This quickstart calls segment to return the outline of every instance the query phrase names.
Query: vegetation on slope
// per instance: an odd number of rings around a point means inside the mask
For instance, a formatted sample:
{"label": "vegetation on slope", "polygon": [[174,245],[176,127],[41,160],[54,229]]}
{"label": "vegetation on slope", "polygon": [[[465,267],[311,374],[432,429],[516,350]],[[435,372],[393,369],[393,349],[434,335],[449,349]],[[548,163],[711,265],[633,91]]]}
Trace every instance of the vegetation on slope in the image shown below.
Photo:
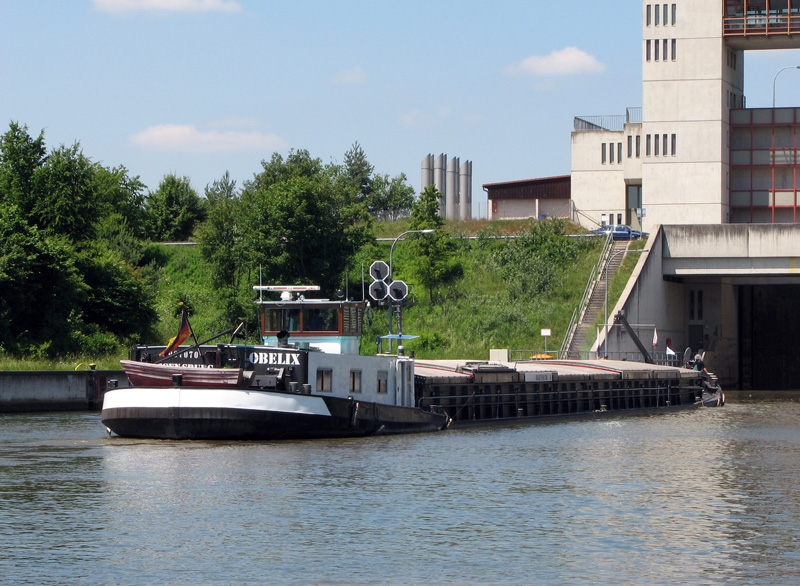
{"label": "vegetation on slope", "polygon": [[[408,282],[417,304],[403,309],[403,332],[420,336],[406,345],[420,357],[485,358],[490,348],[544,350],[541,328],[552,330],[547,349],[557,350],[602,245],[580,228],[562,220],[489,222],[444,222],[438,215],[439,194],[432,186],[415,198],[403,174],[393,178],[375,173],[357,142],[345,156],[343,164],[326,164],[303,149],[262,161],[261,171],[239,188],[227,173],[198,196],[186,177],[168,176],[151,192],[123,168],[106,168],[85,158],[78,144],[46,152],[42,135],[31,137],[24,126],[13,123],[0,140],[0,237],[0,368],[14,368],[33,360],[37,365],[115,364],[133,343],[163,343],[175,334],[182,301],[199,340],[245,321],[251,341],[258,341],[253,284],[319,284],[327,298],[344,288],[349,298],[361,298],[362,279],[373,260],[389,260],[391,245],[405,231],[436,230],[427,234],[410,233],[394,248],[394,277]],[[374,353],[376,337],[389,331],[386,305],[372,302],[361,349]]]}

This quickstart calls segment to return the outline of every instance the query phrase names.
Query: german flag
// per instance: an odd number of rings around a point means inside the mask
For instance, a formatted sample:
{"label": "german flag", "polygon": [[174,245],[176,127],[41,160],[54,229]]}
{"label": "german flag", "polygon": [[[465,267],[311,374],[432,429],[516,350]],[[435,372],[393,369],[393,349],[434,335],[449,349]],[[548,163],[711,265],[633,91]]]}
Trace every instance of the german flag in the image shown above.
{"label": "german flag", "polygon": [[191,329],[185,307],[182,310],[181,320],[178,333],[175,337],[171,338],[167,346],[160,354],[161,357],[165,357],[177,349],[186,338],[191,334]]}

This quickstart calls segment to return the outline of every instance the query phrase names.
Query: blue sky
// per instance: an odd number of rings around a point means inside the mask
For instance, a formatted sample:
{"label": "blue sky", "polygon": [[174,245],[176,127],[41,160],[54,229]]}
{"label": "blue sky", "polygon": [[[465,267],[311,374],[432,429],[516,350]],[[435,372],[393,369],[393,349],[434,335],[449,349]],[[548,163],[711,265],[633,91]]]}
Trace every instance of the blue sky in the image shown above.
{"label": "blue sky", "polygon": [[[198,193],[228,170],[239,186],[261,170],[260,161],[302,148],[326,162],[341,162],[346,151],[358,140],[377,173],[406,174],[417,192],[420,187],[420,163],[428,152],[473,161],[474,215],[487,213],[482,184],[570,173],[570,134],[574,115],[623,115],[626,107],[641,107],[641,0],[606,2],[579,0],[376,2],[292,0],[0,0],[0,131],[12,120],[27,125],[32,136],[44,129],[48,148],[80,142],[86,156],[109,167],[123,165],[154,191],[166,173],[189,177]],[[745,61],[747,103],[749,107],[771,106],[774,75],[781,67],[800,64],[800,51],[749,53]],[[780,74],[776,90],[778,107],[800,104],[800,70]]]}

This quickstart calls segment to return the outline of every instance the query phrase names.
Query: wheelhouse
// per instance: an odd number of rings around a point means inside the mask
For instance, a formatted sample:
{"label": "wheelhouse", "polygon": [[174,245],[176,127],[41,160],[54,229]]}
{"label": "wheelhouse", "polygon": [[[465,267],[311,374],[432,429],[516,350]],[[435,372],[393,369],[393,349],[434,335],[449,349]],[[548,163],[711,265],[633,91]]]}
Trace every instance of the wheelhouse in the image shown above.
{"label": "wheelhouse", "polygon": [[[278,346],[286,342],[282,336],[288,333],[288,341],[302,348],[315,348],[327,353],[344,354],[358,354],[366,303],[362,301],[332,300],[324,299],[306,299],[303,292],[320,290],[318,286],[254,286],[255,290],[259,291],[259,298],[256,302],[260,309],[260,323],[262,340],[265,345]],[[281,299],[277,301],[264,300],[262,294],[266,292],[280,292]]]}

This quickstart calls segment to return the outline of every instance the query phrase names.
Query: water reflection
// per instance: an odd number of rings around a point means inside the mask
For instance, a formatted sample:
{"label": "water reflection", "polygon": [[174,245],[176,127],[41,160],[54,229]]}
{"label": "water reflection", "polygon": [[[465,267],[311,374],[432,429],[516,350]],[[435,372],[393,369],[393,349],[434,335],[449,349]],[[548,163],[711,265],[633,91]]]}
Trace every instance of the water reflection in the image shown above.
{"label": "water reflection", "polygon": [[13,584],[72,583],[137,584],[151,583],[236,584],[465,584],[564,584],[787,583],[800,573],[796,550],[800,497],[795,481],[798,462],[800,403],[784,397],[773,401],[729,403],[724,409],[683,412],[645,417],[625,417],[402,437],[282,443],[168,442],[105,438],[97,414],[23,415],[0,417],[0,550],[0,575]]}

